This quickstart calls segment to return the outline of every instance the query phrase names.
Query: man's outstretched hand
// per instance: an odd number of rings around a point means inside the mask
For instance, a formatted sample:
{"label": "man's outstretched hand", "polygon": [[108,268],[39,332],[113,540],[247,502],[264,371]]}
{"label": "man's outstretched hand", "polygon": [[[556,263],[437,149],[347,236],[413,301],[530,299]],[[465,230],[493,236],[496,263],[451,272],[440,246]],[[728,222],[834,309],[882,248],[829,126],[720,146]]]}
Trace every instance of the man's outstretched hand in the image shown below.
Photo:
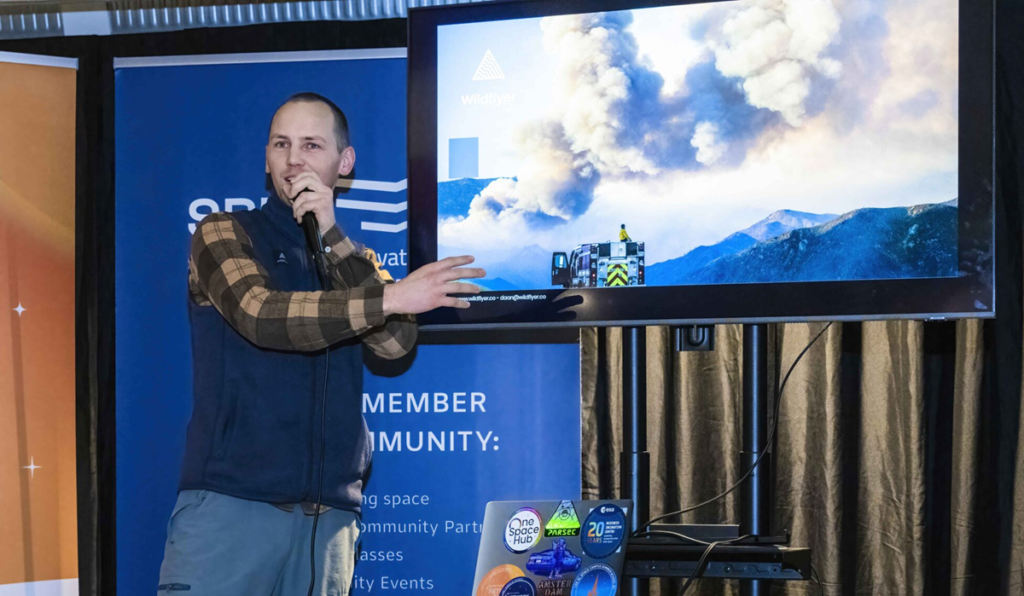
{"label": "man's outstretched hand", "polygon": [[399,282],[385,286],[383,304],[385,317],[392,314],[418,314],[442,307],[469,308],[469,301],[450,296],[450,294],[479,294],[480,288],[474,284],[459,282],[463,279],[483,278],[487,273],[482,269],[462,267],[475,261],[473,256],[456,256],[426,265],[415,271]]}

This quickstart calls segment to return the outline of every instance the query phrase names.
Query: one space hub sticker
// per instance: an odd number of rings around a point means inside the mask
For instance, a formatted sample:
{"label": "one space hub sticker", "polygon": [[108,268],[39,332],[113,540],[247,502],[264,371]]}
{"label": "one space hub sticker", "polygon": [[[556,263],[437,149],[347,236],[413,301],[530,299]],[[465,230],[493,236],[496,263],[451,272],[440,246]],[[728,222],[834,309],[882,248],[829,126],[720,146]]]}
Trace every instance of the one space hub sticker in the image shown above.
{"label": "one space hub sticker", "polygon": [[603,559],[614,553],[620,546],[626,531],[626,517],[622,509],[616,505],[606,504],[596,508],[588,515],[584,524],[581,539],[581,545],[585,554],[595,559]]}
{"label": "one space hub sticker", "polygon": [[538,511],[531,508],[521,508],[507,522],[504,534],[504,543],[507,549],[516,554],[524,553],[538,544],[543,530],[542,519]]}

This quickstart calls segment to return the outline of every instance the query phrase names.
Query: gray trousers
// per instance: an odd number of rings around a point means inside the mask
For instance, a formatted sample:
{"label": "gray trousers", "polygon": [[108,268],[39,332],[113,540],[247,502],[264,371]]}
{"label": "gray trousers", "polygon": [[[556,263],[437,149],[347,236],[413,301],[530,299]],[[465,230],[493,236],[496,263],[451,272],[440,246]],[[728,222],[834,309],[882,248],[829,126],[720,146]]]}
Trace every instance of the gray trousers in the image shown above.
{"label": "gray trousers", "polygon": [[[304,514],[300,506],[290,513],[268,503],[244,500],[207,490],[186,490],[180,492],[169,522],[164,557],[160,573],[158,596],[306,596],[310,580],[310,544],[313,516]],[[354,512],[333,509],[320,515],[315,545],[317,578],[313,593],[318,596],[346,596],[353,574],[360,529],[358,517]]]}

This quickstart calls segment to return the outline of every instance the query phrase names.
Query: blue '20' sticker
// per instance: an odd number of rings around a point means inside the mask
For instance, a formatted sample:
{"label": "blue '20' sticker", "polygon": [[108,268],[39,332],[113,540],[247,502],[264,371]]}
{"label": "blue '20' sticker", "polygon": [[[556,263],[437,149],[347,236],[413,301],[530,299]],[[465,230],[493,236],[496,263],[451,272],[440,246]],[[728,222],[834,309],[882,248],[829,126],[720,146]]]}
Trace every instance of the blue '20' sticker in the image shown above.
{"label": "blue '20' sticker", "polygon": [[619,548],[626,533],[626,516],[622,509],[616,505],[606,504],[595,508],[587,517],[581,532],[581,545],[585,554],[595,559],[602,559],[611,555]]}

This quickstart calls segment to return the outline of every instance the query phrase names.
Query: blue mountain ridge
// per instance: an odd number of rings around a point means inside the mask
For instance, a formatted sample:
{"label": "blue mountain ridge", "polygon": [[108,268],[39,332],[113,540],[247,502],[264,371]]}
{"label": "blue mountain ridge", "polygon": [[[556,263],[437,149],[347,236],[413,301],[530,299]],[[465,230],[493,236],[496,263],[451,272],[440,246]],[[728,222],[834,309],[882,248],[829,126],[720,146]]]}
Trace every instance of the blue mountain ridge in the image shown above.
{"label": "blue mountain ridge", "polygon": [[[751,226],[732,234],[716,244],[697,247],[681,257],[646,266],[646,282],[648,286],[833,280],[952,276],[957,272],[957,203],[955,199],[946,203],[888,208],[864,208],[841,215],[808,213],[791,210],[779,210]],[[478,254],[478,262],[486,266],[489,276],[479,284],[490,291],[550,288],[550,252],[535,244],[512,253],[498,251],[493,254]],[[465,216],[473,198],[497,178],[483,179],[466,178],[439,183],[439,217]]]}
{"label": "blue mountain ridge", "polygon": [[656,283],[648,273],[649,285],[727,284],[733,283],[784,282],[955,276],[957,269],[957,208],[955,200],[947,203],[888,208],[865,208],[850,212],[821,225],[792,230],[734,253],[724,255],[675,277],[660,276]]}
{"label": "blue mountain ridge", "polygon": [[646,285],[676,285],[681,283],[675,280],[686,279],[713,261],[725,256],[738,253],[756,244],[760,241],[765,241],[795,229],[811,227],[836,219],[836,214],[815,214],[790,210],[779,210],[743,230],[738,231],[716,244],[700,246],[677,258],[650,265],[646,269]]}
{"label": "blue mountain ridge", "polygon": [[776,211],[744,230],[740,230],[737,234],[745,234],[759,241],[765,241],[795,229],[811,227],[829,222],[837,218],[839,214],[817,214],[784,209]]}

